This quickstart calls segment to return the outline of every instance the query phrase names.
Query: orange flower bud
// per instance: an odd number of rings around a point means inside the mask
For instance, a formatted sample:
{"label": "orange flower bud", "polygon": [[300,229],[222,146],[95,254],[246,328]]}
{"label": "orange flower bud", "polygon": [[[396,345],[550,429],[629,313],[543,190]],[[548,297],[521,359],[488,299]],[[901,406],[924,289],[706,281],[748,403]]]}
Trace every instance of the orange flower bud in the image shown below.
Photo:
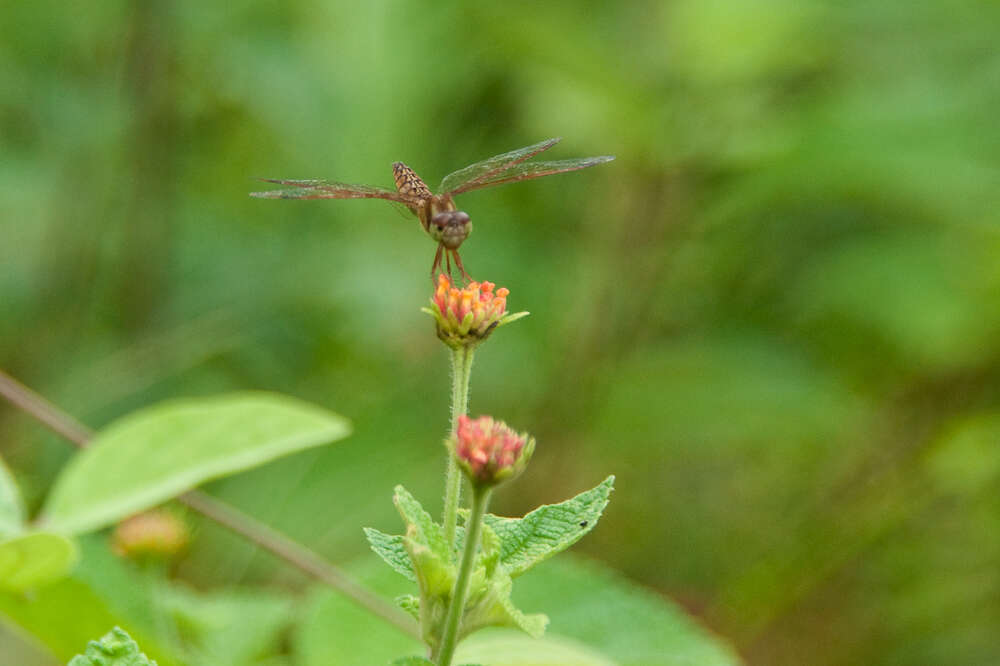
{"label": "orange flower bud", "polygon": [[438,337],[452,348],[473,346],[485,339],[498,326],[523,316],[528,313],[507,314],[506,299],[510,291],[502,287],[495,290],[495,284],[490,282],[472,282],[460,289],[453,286],[448,275],[440,274],[438,280],[438,284],[431,301],[433,307],[423,309],[436,318]]}
{"label": "orange flower bud", "polygon": [[168,557],[181,551],[189,542],[189,533],[186,524],[175,514],[163,509],[156,509],[128,517],[116,526],[112,538],[112,549],[119,556],[139,559],[144,558]]}

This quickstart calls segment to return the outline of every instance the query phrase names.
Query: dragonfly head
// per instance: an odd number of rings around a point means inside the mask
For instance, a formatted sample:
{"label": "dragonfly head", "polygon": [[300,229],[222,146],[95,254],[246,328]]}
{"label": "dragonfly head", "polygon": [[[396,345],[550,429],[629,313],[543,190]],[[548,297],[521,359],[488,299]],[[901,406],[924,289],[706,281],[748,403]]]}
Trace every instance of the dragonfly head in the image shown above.
{"label": "dragonfly head", "polygon": [[469,215],[462,211],[453,210],[436,213],[431,219],[428,232],[432,238],[442,244],[446,249],[453,250],[458,249],[471,232],[472,228]]}

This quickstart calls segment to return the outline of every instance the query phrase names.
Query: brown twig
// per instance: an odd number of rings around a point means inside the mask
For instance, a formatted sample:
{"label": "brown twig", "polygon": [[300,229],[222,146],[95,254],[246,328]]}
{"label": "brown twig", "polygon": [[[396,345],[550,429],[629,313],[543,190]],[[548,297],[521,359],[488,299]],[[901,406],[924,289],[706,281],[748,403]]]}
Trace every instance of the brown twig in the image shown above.
{"label": "brown twig", "polygon": [[[193,490],[180,495],[177,500],[200,514],[242,536],[256,545],[342,593],[363,608],[381,618],[410,636],[420,639],[418,628],[409,616],[387,603],[358,583],[339,568],[308,548],[235,508],[200,491]],[[0,370],[0,395],[57,434],[81,448],[86,448],[93,435],[93,431],[20,382]]]}

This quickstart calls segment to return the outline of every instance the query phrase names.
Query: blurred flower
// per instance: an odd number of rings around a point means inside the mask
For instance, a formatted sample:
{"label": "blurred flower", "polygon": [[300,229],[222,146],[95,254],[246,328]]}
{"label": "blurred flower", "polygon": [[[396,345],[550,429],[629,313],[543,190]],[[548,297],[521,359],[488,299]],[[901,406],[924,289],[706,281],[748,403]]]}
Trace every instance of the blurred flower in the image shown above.
{"label": "blurred flower", "polygon": [[486,338],[496,327],[526,316],[527,312],[508,314],[506,308],[506,300],[509,290],[502,287],[494,291],[495,284],[488,282],[472,282],[460,289],[453,286],[448,275],[440,274],[438,280],[438,284],[431,301],[433,307],[422,309],[434,317],[437,323],[437,333],[439,338],[453,348],[474,346]]}
{"label": "blurred flower", "polygon": [[517,433],[501,421],[495,421],[492,417],[486,416],[473,419],[461,414],[458,420],[456,432],[449,441],[449,447],[473,484],[479,486],[492,486],[518,475],[526,465],[534,449],[535,440],[524,433]]}
{"label": "blurred flower", "polygon": [[156,509],[132,516],[119,523],[114,531],[112,539],[112,549],[117,555],[136,559],[166,557],[176,554],[186,546],[189,540],[189,531],[183,520],[171,512],[161,509]]}

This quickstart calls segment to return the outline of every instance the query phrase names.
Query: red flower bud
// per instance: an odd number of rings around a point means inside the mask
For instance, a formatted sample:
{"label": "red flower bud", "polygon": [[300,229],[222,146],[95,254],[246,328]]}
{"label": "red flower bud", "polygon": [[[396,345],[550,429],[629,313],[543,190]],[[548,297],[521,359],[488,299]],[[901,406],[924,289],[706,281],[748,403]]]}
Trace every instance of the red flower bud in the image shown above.
{"label": "red flower bud", "polygon": [[479,486],[489,486],[514,477],[522,471],[534,449],[535,441],[525,433],[518,434],[501,421],[496,421],[491,417],[485,416],[475,419],[463,415],[458,418],[457,430],[451,441],[451,447],[459,463],[472,483]]}

